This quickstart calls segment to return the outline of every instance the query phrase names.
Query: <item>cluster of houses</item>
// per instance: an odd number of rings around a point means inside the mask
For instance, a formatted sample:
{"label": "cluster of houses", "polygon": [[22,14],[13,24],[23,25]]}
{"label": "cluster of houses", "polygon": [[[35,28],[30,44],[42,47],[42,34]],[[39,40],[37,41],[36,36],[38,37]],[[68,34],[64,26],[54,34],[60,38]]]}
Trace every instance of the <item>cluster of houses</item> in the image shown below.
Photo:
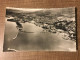
{"label": "cluster of houses", "polygon": [[[44,31],[49,32],[56,33],[58,29],[62,31],[59,32],[64,31],[68,32],[70,38],[72,39],[76,39],[76,27],[75,18],[73,17],[71,18],[60,16],[55,19],[51,16],[52,17],[48,16],[39,16],[35,14],[20,14],[22,15],[15,16],[14,19],[15,20],[20,22],[21,23],[29,22],[35,24],[35,25],[40,27],[44,29]],[[51,20],[51,18],[52,18],[52,19]]]}

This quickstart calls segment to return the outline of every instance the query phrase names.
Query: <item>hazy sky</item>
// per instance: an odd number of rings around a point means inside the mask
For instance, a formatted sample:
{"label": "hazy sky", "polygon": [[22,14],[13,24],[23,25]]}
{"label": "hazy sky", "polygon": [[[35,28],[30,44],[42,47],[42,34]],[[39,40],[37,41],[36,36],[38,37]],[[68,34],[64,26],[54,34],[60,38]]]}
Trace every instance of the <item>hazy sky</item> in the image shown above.
{"label": "hazy sky", "polygon": [[[67,9],[65,8],[18,8],[10,7],[6,7],[6,9],[10,9],[19,10],[32,12],[38,11],[46,9],[48,10],[52,9],[54,11],[59,11],[63,9]],[[75,8],[73,7],[67,7],[70,8]]]}
{"label": "hazy sky", "polygon": [[36,8],[37,9],[31,8],[18,8],[10,7],[6,7],[6,9],[12,9],[17,10],[28,11],[33,12],[41,10],[42,10],[44,9],[40,9]]}

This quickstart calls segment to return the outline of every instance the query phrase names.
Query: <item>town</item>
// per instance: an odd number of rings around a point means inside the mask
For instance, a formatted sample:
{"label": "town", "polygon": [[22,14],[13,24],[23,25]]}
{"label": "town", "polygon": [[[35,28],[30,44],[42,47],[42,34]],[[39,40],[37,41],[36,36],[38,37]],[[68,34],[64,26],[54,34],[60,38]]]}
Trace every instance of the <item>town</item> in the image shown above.
{"label": "town", "polygon": [[54,13],[53,11],[53,13],[50,11],[40,11],[32,12],[24,13],[26,12],[16,13],[15,11],[11,11],[11,13],[9,9],[9,12],[7,9],[7,11],[6,15],[7,13],[6,17],[13,17],[14,18],[13,21],[16,21],[20,23],[24,23],[28,22],[36,25],[37,26],[38,26],[44,29],[43,32],[58,33],[56,32],[62,33],[62,32],[66,33],[68,37],[66,37],[72,40],[76,41],[76,27],[75,14],[72,12],[71,14],[73,15],[68,15],[71,13],[65,14],[63,14],[58,12]]}

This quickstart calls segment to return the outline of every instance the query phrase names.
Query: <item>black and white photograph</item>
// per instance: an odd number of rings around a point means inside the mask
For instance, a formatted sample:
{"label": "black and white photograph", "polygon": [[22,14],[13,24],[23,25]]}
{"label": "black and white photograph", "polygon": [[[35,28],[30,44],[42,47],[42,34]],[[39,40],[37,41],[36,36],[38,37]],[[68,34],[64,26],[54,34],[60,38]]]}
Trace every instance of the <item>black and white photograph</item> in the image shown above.
{"label": "black and white photograph", "polygon": [[76,41],[77,43],[76,35],[77,37],[76,30],[76,16],[75,7],[58,8],[18,8],[10,7],[6,7],[5,19],[5,23],[4,38],[3,51],[6,52],[12,52],[27,51],[68,51],[75,52],[77,47],[76,44],[77,46]]}

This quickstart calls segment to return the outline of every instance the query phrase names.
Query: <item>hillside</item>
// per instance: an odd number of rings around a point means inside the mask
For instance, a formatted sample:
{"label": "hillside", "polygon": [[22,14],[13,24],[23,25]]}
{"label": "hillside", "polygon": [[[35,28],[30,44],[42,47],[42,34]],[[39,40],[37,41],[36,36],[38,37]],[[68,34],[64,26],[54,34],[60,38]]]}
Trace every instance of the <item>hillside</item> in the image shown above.
{"label": "hillside", "polygon": [[14,17],[14,19],[20,21],[22,23],[33,21],[35,21],[35,23],[34,24],[41,27],[49,32],[56,33],[58,29],[59,29],[65,32],[66,34],[67,32],[69,36],[72,40],[76,40],[76,28],[75,13],[75,9],[73,8],[58,8],[56,9],[44,9],[39,11],[29,12],[31,11],[26,11],[11,9],[7,9],[6,12],[6,17],[10,17],[8,16]]}

